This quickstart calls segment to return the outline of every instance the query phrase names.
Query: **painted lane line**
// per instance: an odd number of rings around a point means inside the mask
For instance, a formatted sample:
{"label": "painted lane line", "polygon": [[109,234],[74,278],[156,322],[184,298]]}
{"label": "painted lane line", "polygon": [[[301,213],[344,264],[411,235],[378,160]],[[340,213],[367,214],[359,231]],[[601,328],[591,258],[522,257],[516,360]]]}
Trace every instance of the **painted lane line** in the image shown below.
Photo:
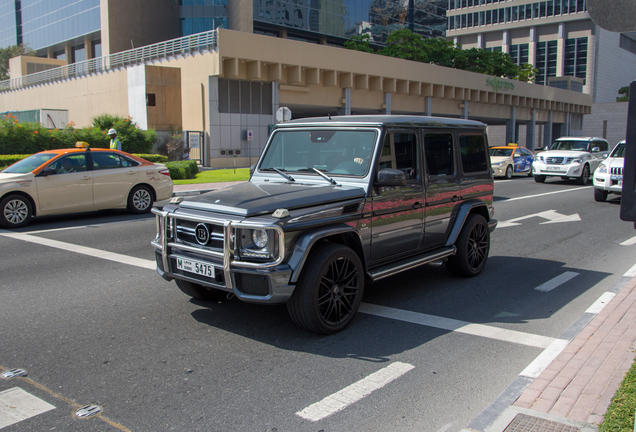
{"label": "painted lane line", "polygon": [[636,265],[634,265],[622,276],[627,277],[632,277],[636,276]]}
{"label": "painted lane line", "polygon": [[17,387],[10,389],[0,392],[0,429],[14,424],[54,409],[56,407],[36,397]]}
{"label": "painted lane line", "polygon": [[543,292],[548,292],[567,282],[580,274],[576,272],[566,272],[536,287],[535,286],[535,290]]}
{"label": "painted lane line", "polygon": [[484,325],[480,324],[475,324],[463,321],[403,310],[365,303],[362,303],[359,309],[360,312],[368,314],[431,327],[477,336],[534,347],[543,348],[550,346],[555,339],[554,338]]}
{"label": "painted lane line", "polygon": [[545,193],[526,196],[512,198],[496,200],[494,201],[498,203],[502,203],[514,201],[527,199],[545,196],[555,194],[570,192],[577,191],[590,188],[590,186],[582,187],[564,190],[549,192]]}
{"label": "painted lane line", "polygon": [[396,362],[345,388],[315,403],[296,413],[299,416],[307,420],[314,422],[318,421],[342,410],[388,384],[414,368],[414,366],[406,363]]}
{"label": "painted lane line", "polygon": [[619,244],[625,246],[630,246],[636,244],[636,236],[635,236]]}
{"label": "painted lane line", "polygon": [[600,296],[584,313],[596,314],[600,313],[605,306],[614,298],[616,294],[611,292],[606,292]]}
{"label": "painted lane line", "polygon": [[68,243],[29,235],[21,233],[1,233],[1,235],[7,237],[55,248],[76,253],[107,260],[143,268],[154,270],[156,269],[156,262],[153,260],[142,259],[121,254],[113,253],[97,249]]}
{"label": "painted lane line", "polygon": [[569,340],[561,339],[557,339],[549,346],[526,367],[520,374],[520,376],[536,379],[552,362],[563,350],[570,342]]}

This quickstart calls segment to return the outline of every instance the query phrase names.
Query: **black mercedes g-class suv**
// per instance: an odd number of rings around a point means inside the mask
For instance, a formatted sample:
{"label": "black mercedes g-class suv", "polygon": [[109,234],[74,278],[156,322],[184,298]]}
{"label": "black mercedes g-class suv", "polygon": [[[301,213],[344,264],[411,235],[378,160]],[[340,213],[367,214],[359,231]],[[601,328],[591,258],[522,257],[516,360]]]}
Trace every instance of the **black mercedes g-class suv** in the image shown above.
{"label": "black mercedes g-class suv", "polygon": [[485,125],[475,121],[432,117],[379,115],[300,119],[277,125],[252,173],[249,182],[213,191],[153,210],[157,217],[157,238],[152,242],[156,253],[157,270],[164,279],[173,280],[183,292],[197,299],[210,300],[231,292],[242,301],[258,303],[286,303],[291,318],[298,325],[314,333],[332,334],[349,325],[361,302],[365,284],[424,264],[445,262],[448,269],[455,274],[469,277],[478,275],[486,264],[490,246],[490,234],[498,223],[493,218],[493,184]]}

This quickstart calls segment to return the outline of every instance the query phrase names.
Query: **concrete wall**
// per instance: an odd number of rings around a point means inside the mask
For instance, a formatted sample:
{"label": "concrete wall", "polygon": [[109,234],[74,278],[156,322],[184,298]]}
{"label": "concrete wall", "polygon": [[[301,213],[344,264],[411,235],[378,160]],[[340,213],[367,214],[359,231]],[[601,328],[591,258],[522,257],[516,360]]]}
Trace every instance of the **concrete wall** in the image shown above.
{"label": "concrete wall", "polygon": [[619,96],[618,91],[621,87],[629,85],[636,77],[636,54],[630,52],[624,49],[620,48],[620,33],[611,32],[599,28],[596,38],[598,42],[595,83],[594,84],[597,88],[594,99],[594,104],[600,104],[612,102],[616,102],[616,98]]}
{"label": "concrete wall", "polygon": [[627,122],[627,112],[628,104],[625,102],[615,102],[611,103],[594,103],[592,109],[592,113],[583,117],[583,125],[582,136],[595,136],[602,137],[604,121],[607,121],[607,132],[605,137],[609,142],[611,146],[626,138]]}
{"label": "concrete wall", "polygon": [[100,0],[100,8],[102,55],[107,55],[140,47],[180,37],[179,24],[179,0],[153,0],[149,2],[145,0]]}
{"label": "concrete wall", "polygon": [[155,95],[156,106],[145,106],[147,114],[148,124],[152,128],[159,130],[167,130],[172,129],[176,131],[182,127],[182,119],[181,68],[154,66],[146,66],[146,93]]}

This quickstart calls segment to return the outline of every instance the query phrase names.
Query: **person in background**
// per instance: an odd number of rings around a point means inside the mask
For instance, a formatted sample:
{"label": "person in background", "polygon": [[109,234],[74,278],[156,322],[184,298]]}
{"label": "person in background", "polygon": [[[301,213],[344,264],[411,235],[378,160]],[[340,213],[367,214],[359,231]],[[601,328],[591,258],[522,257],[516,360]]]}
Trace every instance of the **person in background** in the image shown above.
{"label": "person in background", "polygon": [[184,153],[182,159],[185,160],[190,160],[189,153],[189,148],[184,148]]}
{"label": "person in background", "polygon": [[111,138],[110,143],[110,149],[115,149],[120,151],[122,150],[122,146],[121,142],[117,137],[117,132],[115,129],[111,128],[110,130],[109,128],[108,134]]}

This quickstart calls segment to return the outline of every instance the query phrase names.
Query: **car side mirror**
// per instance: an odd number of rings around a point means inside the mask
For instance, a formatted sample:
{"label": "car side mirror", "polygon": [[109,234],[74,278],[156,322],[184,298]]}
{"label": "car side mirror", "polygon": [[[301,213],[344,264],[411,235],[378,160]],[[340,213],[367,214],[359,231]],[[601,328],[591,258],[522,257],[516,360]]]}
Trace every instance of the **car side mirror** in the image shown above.
{"label": "car side mirror", "polygon": [[594,147],[592,150],[592,152],[599,152],[600,150],[600,148],[598,147]]}
{"label": "car side mirror", "polygon": [[254,164],[250,166],[249,171],[250,178],[251,178],[255,170],[256,166],[256,164]]}
{"label": "car side mirror", "polygon": [[548,151],[549,150],[549,146],[545,146],[543,150],[546,151]]}
{"label": "car side mirror", "polygon": [[402,186],[406,185],[406,177],[404,172],[399,170],[393,169],[385,168],[380,170],[377,174],[374,186],[378,187],[387,186]]}
{"label": "car side mirror", "polygon": [[57,174],[57,172],[55,169],[48,167],[44,169],[38,174],[41,176],[47,176],[55,174]]}

